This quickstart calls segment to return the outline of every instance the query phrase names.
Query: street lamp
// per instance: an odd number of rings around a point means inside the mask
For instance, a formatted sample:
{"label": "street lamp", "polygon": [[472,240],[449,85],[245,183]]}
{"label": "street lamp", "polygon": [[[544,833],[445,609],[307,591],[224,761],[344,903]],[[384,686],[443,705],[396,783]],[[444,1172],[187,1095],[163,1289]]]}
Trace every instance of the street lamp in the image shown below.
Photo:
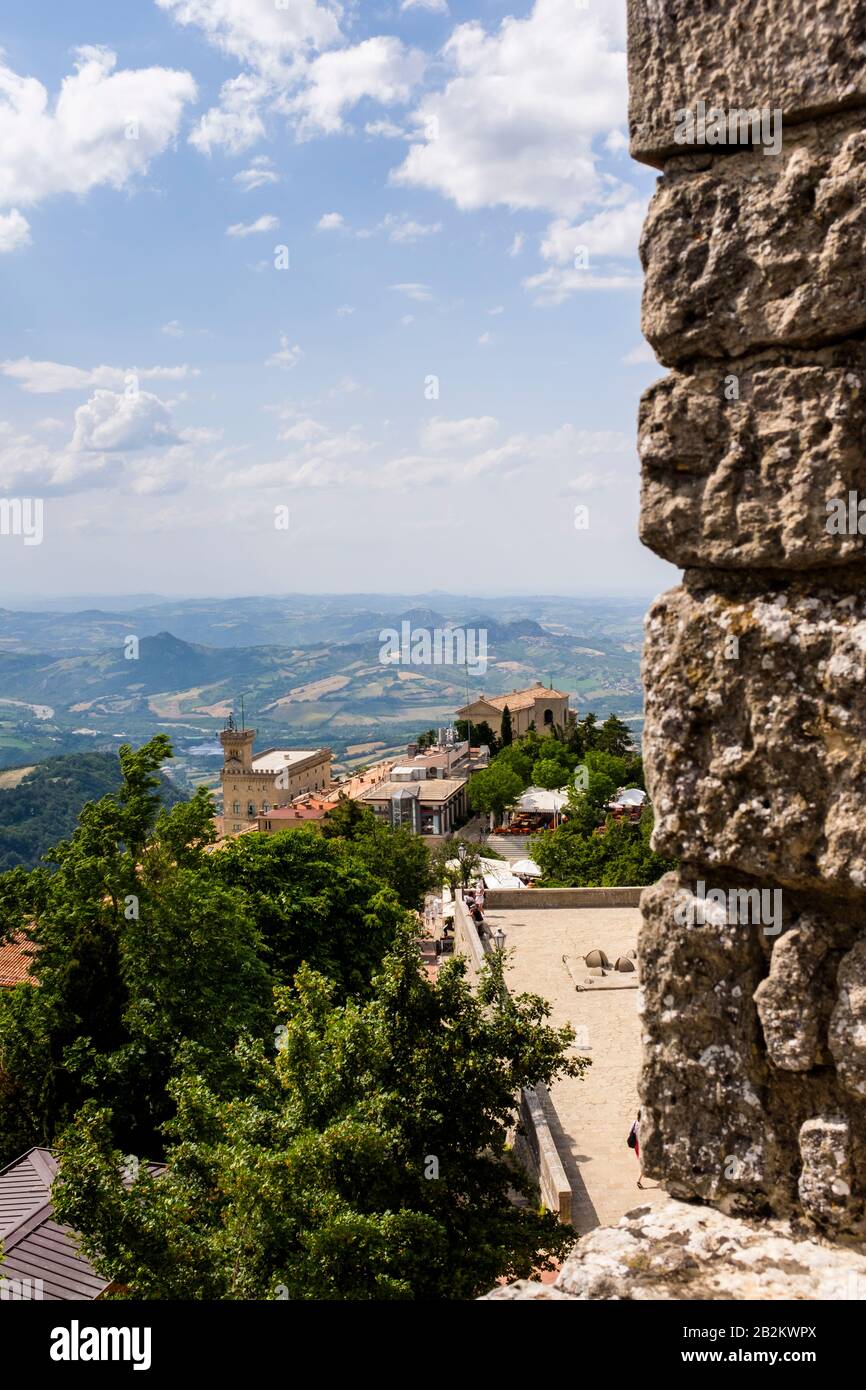
{"label": "street lamp", "polygon": [[493,941],[497,950],[501,952],[504,948],[506,937],[505,931],[500,926],[493,935]]}

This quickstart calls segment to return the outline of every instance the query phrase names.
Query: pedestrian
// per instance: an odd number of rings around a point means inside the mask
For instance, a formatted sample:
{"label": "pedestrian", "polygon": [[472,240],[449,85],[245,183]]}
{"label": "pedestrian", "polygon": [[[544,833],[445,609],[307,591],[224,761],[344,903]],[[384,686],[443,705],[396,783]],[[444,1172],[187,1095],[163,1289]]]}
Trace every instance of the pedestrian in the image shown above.
{"label": "pedestrian", "polygon": [[628,1147],[633,1148],[639,1163],[639,1175],[637,1183],[637,1188],[643,1190],[643,1173],[640,1152],[639,1131],[641,1110],[638,1109],[637,1116],[629,1132],[627,1140]]}

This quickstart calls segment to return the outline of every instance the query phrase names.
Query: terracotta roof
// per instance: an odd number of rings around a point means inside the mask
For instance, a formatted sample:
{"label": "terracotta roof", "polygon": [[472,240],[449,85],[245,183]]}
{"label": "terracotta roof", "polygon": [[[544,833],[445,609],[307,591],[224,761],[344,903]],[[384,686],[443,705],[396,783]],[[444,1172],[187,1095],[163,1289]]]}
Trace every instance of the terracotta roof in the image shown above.
{"label": "terracotta roof", "polygon": [[0,945],[0,987],[11,987],[30,978],[29,967],[32,954],[32,945],[23,933],[19,933],[8,942]]}
{"label": "terracotta roof", "polygon": [[260,812],[257,819],[284,821],[320,819],[339,804],[335,801],[326,802],[312,802],[295,806],[281,807],[265,812]]}
{"label": "terracotta roof", "polygon": [[514,711],[532,706],[536,700],[546,697],[558,699],[569,699],[567,693],[537,684],[526,689],[493,696],[479,695],[477,699],[461,709],[458,715],[478,704],[485,704],[494,708],[501,712],[507,704],[510,711]]}
{"label": "terracotta roof", "polygon": [[[0,1271],[0,1281],[7,1280],[12,1283],[13,1299],[56,1301],[87,1301],[96,1299],[110,1286],[78,1251],[74,1231],[55,1221],[49,1190],[59,1167],[49,1149],[35,1148],[0,1171],[0,1241],[3,1245],[4,1259]],[[151,1173],[159,1173],[165,1165],[149,1165]]]}

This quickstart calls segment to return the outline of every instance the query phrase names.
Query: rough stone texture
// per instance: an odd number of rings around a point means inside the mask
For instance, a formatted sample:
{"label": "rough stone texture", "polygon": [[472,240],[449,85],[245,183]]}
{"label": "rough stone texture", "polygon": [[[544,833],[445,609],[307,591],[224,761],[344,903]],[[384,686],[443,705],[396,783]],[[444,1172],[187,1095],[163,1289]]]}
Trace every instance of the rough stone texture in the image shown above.
{"label": "rough stone texture", "polygon": [[830,503],[841,499],[848,506],[850,491],[866,500],[866,351],[860,343],[844,350],[825,349],[808,359],[779,363],[773,359],[702,367],[691,376],[676,372],[649,388],[642,398],[639,421],[639,451],[642,459],[641,540],[676,565],[791,570],[859,563],[866,559],[866,535],[859,534],[859,514],[839,535]]}
{"label": "rough stone texture", "polygon": [[866,1256],[814,1240],[799,1239],[785,1222],[760,1225],[732,1217],[707,1207],[671,1201],[657,1208],[639,1207],[622,1218],[616,1227],[601,1228],[583,1237],[567,1259],[553,1286],[523,1280],[485,1295],[487,1300],[547,1301],[552,1299],[593,1300],[749,1300],[772,1301],[801,1300],[866,1300]]}
{"label": "rough stone texture", "polygon": [[852,1139],[848,1123],[843,1119],[835,1116],[809,1119],[801,1127],[799,1139],[802,1167],[798,1185],[799,1197],[807,1214],[826,1228],[847,1228],[857,1205],[851,1198],[852,1168],[850,1150]]}
{"label": "rough stone texture", "polygon": [[663,854],[717,868],[727,865],[768,884],[770,880],[791,887],[835,888],[851,895],[862,894],[866,879],[866,593],[833,591],[824,585],[791,585],[779,590],[732,583],[730,594],[698,578],[658,599],[648,614],[644,665],[647,693],[644,745],[649,792],[657,814],[653,845]]}
{"label": "rough stone texture", "polygon": [[829,924],[816,917],[804,914],[795,924],[775,941],[768,975],[757,988],[754,997],[769,1058],[773,1065],[786,1071],[803,1072],[831,1061],[827,1044],[828,1026],[836,998],[835,977],[840,953],[831,950]]}
{"label": "rough stone texture", "polygon": [[628,0],[630,90],[629,117],[632,157],[661,166],[665,156],[682,151],[673,139],[675,111],[704,99],[708,106],[781,108],[785,124],[849,103],[866,102],[866,16],[859,0],[798,0],[784,5],[777,0]]}
{"label": "rough stone texture", "polygon": [[764,347],[822,345],[865,330],[866,321],[866,112],[852,112],[846,118],[803,126],[786,135],[782,152],[774,158],[754,149],[715,158],[707,152],[672,161],[651,202],[641,240],[641,256],[646,273],[643,301],[643,329],[661,362],[672,367],[697,358],[727,360]]}
{"label": "rough stone texture", "polygon": [[851,1094],[861,1099],[866,1098],[866,938],[861,938],[841,962],[837,976],[837,1001],[829,1024],[829,1048],[833,1056],[841,1082]]}

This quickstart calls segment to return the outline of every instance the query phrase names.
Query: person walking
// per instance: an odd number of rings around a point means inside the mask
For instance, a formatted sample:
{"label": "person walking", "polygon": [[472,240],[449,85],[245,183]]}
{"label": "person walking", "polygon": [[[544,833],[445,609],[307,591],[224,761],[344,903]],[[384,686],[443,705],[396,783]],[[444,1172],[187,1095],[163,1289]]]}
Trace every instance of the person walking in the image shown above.
{"label": "person walking", "polygon": [[639,1131],[641,1110],[638,1109],[637,1116],[629,1132],[627,1140],[628,1146],[634,1150],[639,1163],[639,1175],[637,1183],[638,1189],[643,1190],[643,1175],[640,1151]]}

